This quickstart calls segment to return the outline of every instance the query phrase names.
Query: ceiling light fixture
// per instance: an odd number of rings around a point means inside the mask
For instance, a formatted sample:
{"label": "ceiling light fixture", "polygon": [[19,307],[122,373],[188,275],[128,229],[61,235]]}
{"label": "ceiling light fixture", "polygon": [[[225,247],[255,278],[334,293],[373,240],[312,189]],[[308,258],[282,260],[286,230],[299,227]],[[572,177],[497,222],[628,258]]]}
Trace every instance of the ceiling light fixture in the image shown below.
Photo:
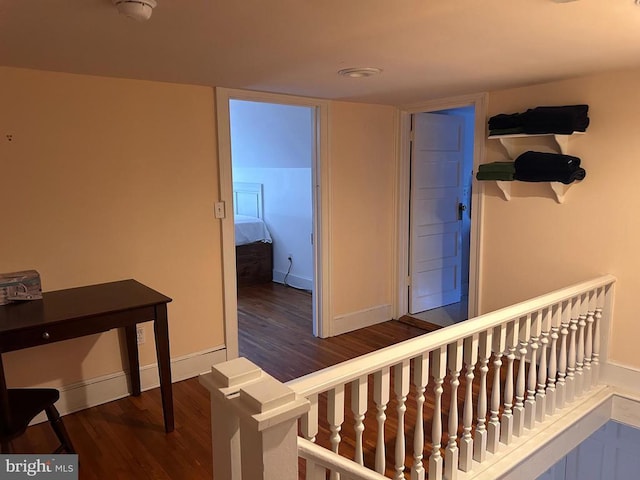
{"label": "ceiling light fixture", "polygon": [[374,67],[358,67],[356,68],[350,68],[339,70],[338,73],[339,75],[352,78],[359,78],[368,77],[382,73],[382,69]]}
{"label": "ceiling light fixture", "polygon": [[119,13],[138,21],[146,21],[151,17],[152,11],[157,5],[156,0],[112,0]]}

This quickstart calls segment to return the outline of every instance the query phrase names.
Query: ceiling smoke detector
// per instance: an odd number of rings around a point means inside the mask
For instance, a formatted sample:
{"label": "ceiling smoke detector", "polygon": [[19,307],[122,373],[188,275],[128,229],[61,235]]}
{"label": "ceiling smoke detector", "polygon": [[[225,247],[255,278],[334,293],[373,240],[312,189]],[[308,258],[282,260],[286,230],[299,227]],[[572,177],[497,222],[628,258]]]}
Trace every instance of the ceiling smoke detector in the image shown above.
{"label": "ceiling smoke detector", "polygon": [[152,11],[157,5],[156,0],[112,0],[119,13],[138,21],[146,21],[151,17]]}
{"label": "ceiling smoke detector", "polygon": [[382,69],[374,67],[359,67],[357,68],[350,68],[339,70],[338,73],[339,75],[352,78],[358,78],[369,77],[381,73]]}

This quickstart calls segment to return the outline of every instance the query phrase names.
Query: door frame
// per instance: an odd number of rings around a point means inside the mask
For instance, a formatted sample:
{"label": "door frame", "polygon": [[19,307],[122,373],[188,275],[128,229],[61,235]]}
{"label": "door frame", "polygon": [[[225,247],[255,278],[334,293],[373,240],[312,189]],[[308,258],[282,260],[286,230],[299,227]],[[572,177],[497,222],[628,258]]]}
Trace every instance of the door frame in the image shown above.
{"label": "door frame", "polygon": [[[398,147],[399,151],[398,173],[399,183],[398,190],[397,241],[398,250],[396,319],[408,313],[408,289],[410,285],[409,269],[409,240],[410,169],[411,153],[411,116],[416,113],[429,113],[449,109],[471,106],[475,107],[473,167],[475,172],[478,165],[484,161],[485,151],[485,124],[488,93],[475,94],[428,101],[415,104],[400,106]],[[482,310],[481,300],[482,240],[483,196],[477,183],[473,180],[471,200],[471,220],[469,268],[469,292],[468,317],[472,318],[478,315]]]}
{"label": "door frame", "polygon": [[313,296],[313,315],[314,335],[324,338],[330,335],[328,317],[329,311],[329,265],[330,259],[329,242],[328,147],[328,102],[317,99],[245,90],[216,87],[215,94],[219,171],[219,189],[220,201],[225,203],[227,213],[223,219],[221,231],[223,282],[223,309],[227,360],[239,356],[238,333],[237,295],[235,240],[233,217],[230,213],[233,199],[230,117],[229,100],[240,100],[310,107],[315,109],[314,125],[315,129],[312,163],[313,246],[314,279]]}

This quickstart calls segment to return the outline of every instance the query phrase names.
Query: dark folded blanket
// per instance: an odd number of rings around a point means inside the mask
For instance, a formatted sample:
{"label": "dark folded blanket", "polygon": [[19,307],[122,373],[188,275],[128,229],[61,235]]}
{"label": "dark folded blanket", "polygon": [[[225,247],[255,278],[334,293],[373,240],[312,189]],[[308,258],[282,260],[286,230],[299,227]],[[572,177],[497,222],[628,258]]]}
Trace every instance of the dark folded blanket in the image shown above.
{"label": "dark folded blanket", "polygon": [[525,133],[538,134],[550,133],[563,134],[570,134],[576,131],[585,132],[589,124],[588,111],[588,105],[574,105],[572,106],[549,107],[543,106],[528,110],[523,115],[523,128]]}
{"label": "dark folded blanket", "polygon": [[588,105],[554,106],[542,106],[530,109],[523,113],[507,114],[500,114],[489,118],[489,129],[494,135],[510,133],[547,134],[570,134],[577,131],[585,132],[589,124],[588,111]]}
{"label": "dark folded blanket", "polygon": [[568,155],[528,151],[520,155],[514,162],[515,169],[514,180],[533,182],[552,181],[561,182],[567,184],[577,180],[581,180],[586,176],[586,171],[580,167],[580,158]]}
{"label": "dark folded blanket", "polygon": [[583,180],[586,175],[586,171],[582,168],[578,168],[569,172],[526,172],[522,173],[517,171],[514,175],[513,179],[516,180],[528,182],[560,182],[564,184],[569,184],[575,181]]}
{"label": "dark folded blanket", "polygon": [[532,151],[527,151],[516,158],[514,162],[515,169],[517,173],[538,172],[560,172],[558,173],[570,172],[578,168],[581,162],[580,158],[573,156],[561,154],[536,152]]}

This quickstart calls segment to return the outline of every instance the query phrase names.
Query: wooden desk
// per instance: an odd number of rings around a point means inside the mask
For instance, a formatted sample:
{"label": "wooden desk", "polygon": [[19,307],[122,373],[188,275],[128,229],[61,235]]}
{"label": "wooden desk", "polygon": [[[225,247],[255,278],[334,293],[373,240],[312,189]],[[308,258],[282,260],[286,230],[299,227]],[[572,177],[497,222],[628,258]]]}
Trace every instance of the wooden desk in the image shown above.
{"label": "wooden desk", "polygon": [[[43,293],[43,299],[0,306],[0,354],[12,351],[103,332],[116,328],[124,328],[128,358],[132,396],[140,395],[140,376],[136,329],[136,324],[153,320],[165,427],[166,432],[174,431],[174,423],[167,314],[167,303],[173,300],[134,280],[114,282]],[[0,367],[0,388],[5,385],[4,371]]]}

